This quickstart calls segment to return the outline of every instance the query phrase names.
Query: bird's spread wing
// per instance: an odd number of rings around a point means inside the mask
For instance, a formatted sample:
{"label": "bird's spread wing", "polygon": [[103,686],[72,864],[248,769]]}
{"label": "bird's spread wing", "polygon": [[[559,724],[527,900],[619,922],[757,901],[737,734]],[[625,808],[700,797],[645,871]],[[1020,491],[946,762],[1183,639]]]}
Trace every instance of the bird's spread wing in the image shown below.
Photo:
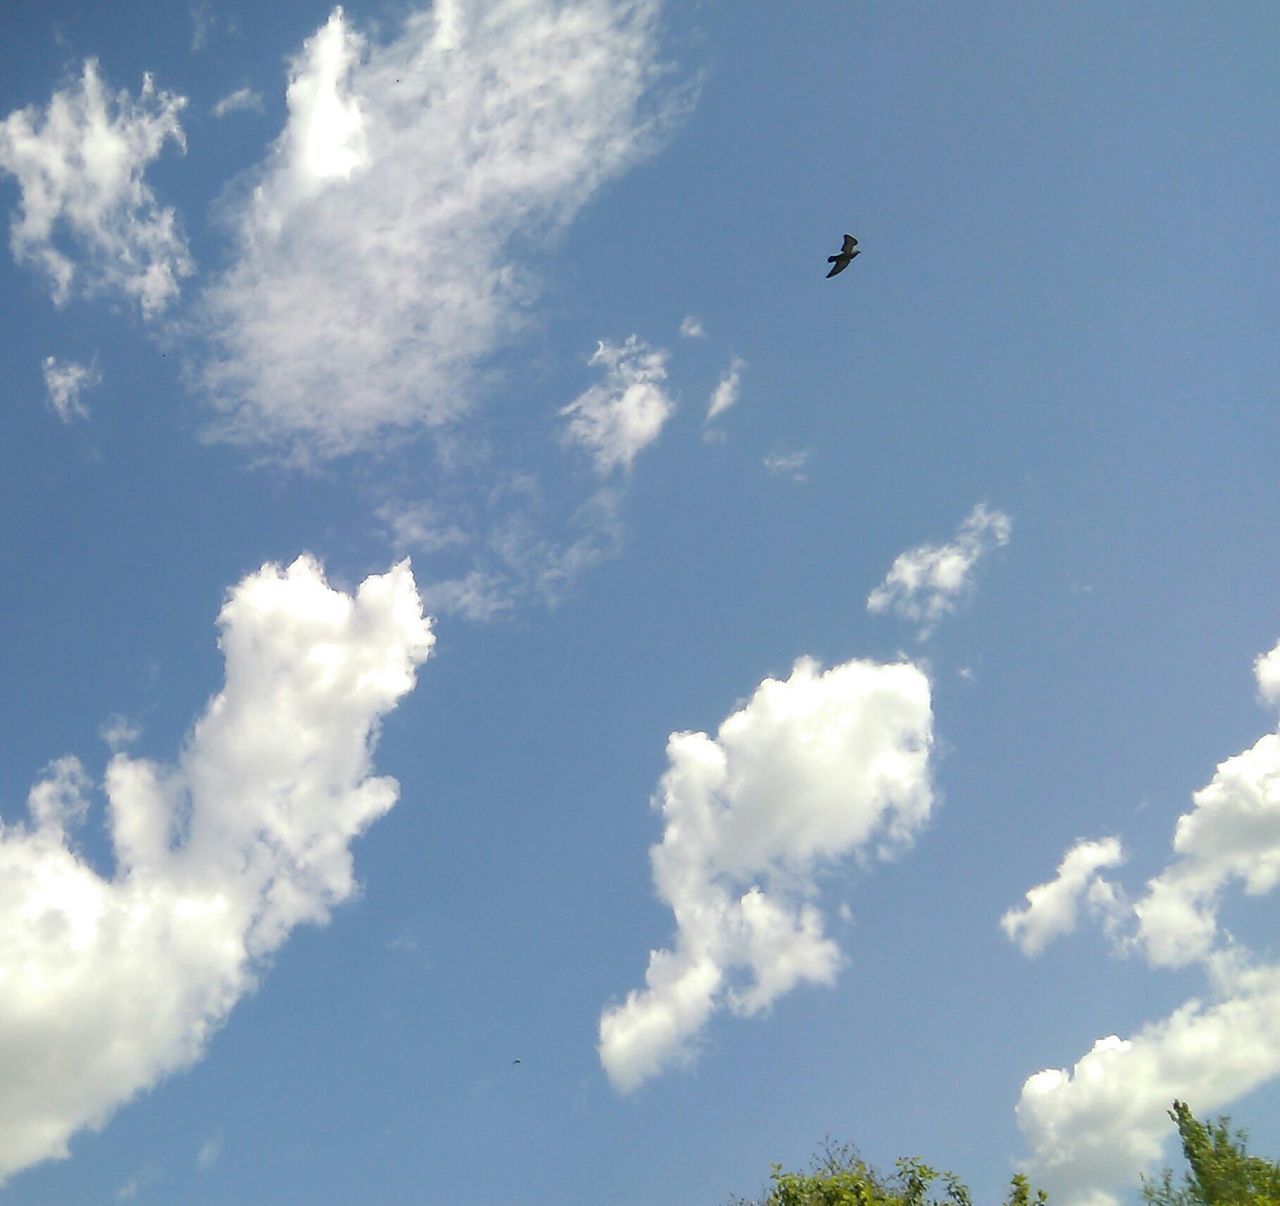
{"label": "bird's spread wing", "polygon": [[827,274],[827,279],[837,274],[847,267],[850,260],[844,257],[830,257],[833,262],[833,266]]}
{"label": "bird's spread wing", "polygon": [[852,235],[845,233],[843,240],[842,253],[846,255],[850,254],[857,245],[857,241]]}

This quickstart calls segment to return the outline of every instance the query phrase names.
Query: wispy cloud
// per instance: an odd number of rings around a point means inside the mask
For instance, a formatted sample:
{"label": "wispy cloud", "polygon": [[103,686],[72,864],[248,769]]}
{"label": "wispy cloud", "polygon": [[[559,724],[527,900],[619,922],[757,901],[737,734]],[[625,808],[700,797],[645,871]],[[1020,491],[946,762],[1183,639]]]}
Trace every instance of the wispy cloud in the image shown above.
{"label": "wispy cloud", "polygon": [[87,365],[61,360],[53,356],[47,356],[42,363],[42,372],[50,406],[61,421],[65,423],[88,418],[89,410],[81,399],[81,394],[101,384],[102,376],[95,362]]}
{"label": "wispy cloud", "polygon": [[211,5],[208,0],[197,0],[188,7],[192,23],[192,33],[191,50],[198,52],[206,46],[209,34],[215,23],[215,19]]}
{"label": "wispy cloud", "polygon": [[140,1191],[158,1182],[161,1178],[161,1170],[155,1162],[150,1161],[145,1164],[118,1189],[114,1195],[116,1200],[124,1202],[136,1200]]}
{"label": "wispy cloud", "polygon": [[329,588],[317,563],[302,557],[286,569],[267,565],[232,589],[218,619],[227,680],[185,740],[176,765],[164,766],[117,751],[108,764],[104,784],[116,873],[107,879],[77,855],[72,839],[88,808],[93,787],[76,757],[59,759],[29,794],[29,823],[0,827],[0,981],[0,1066],[0,1180],[29,1164],[66,1155],[68,1139],[81,1127],[102,1127],[114,1109],[170,1072],[198,1060],[211,1035],[297,924],[324,922],[330,909],[356,891],[349,842],[396,801],[397,784],[372,773],[371,755],[379,721],[409,689],[433,642],[407,562],[364,582],[353,597]]}
{"label": "wispy cloud", "polygon": [[957,603],[971,588],[973,573],[977,565],[992,548],[1007,544],[1012,526],[1011,520],[1003,513],[979,504],[962,523],[951,543],[940,545],[920,545],[898,556],[883,582],[872,591],[867,600],[867,609],[873,613],[893,612],[902,618],[920,625],[919,639],[926,639],[939,621],[956,607]]}
{"label": "wispy cloud", "polygon": [[705,422],[709,423],[739,401],[742,372],[746,366],[744,361],[734,356],[729,367],[721,377],[711,397]]}
{"label": "wispy cloud", "polygon": [[681,323],[679,332],[682,337],[690,339],[698,339],[705,338],[705,332],[702,321],[699,317],[691,314],[684,317]]}
{"label": "wispy cloud", "polygon": [[61,306],[77,292],[89,296],[117,292],[136,300],[146,318],[161,312],[178,294],[180,280],[195,269],[173,209],[160,206],[142,176],[169,140],[186,149],[179,116],[186,99],[157,89],[151,76],[146,74],[137,100],[124,91],[112,96],[104,89],[95,59],[86,61],[81,79],[54,93],[46,110],[33,106],[12,112],[0,126],[0,169],[16,176],[21,192],[21,211],[12,221],[10,243],[16,261],[34,265],[47,278],[55,304]]}
{"label": "wispy cloud", "polygon": [[214,117],[221,118],[232,112],[243,111],[251,111],[262,112],[263,104],[261,94],[246,87],[242,87],[225,96],[214,104],[211,111]]}
{"label": "wispy cloud", "polygon": [[426,501],[410,502],[390,500],[378,506],[375,514],[389,532],[393,546],[398,553],[434,553],[469,543],[471,539],[460,524],[444,515],[440,507]]}
{"label": "wispy cloud", "polygon": [[196,1156],[196,1167],[202,1171],[211,1168],[217,1161],[220,1155],[222,1142],[221,1137],[215,1136],[207,1139],[203,1142]]}
{"label": "wispy cloud", "polygon": [[[1172,860],[1133,901],[1100,872],[1124,860],[1120,841],[1080,842],[1066,854],[1056,879],[1027,892],[1028,907],[1008,912],[1002,922],[1007,934],[1032,955],[1072,927],[1081,900],[1104,925],[1117,953],[1139,953],[1152,968],[1201,965],[1209,982],[1209,1000],[1191,999],[1165,1019],[1146,1025],[1130,1040],[1113,1035],[1098,1040],[1072,1069],[1047,1069],[1026,1080],[1018,1107],[1018,1121],[1034,1152],[1029,1166],[1065,1205],[1112,1202],[1138,1169],[1156,1160],[1168,1129],[1165,1111],[1174,1097],[1190,1101],[1197,1113],[1215,1110],[1280,1074],[1280,966],[1259,960],[1221,928],[1219,917],[1225,887],[1236,882],[1253,898],[1280,886],[1280,733],[1269,733],[1247,750],[1220,763],[1211,782],[1193,795],[1193,806],[1175,825]],[[1262,698],[1275,701],[1273,671],[1280,662],[1280,645],[1254,664]]]}
{"label": "wispy cloud", "polygon": [[615,1088],[627,1093],[668,1067],[690,1062],[699,1035],[713,1014],[726,1008],[737,1015],[756,1016],[800,983],[831,983],[842,961],[837,945],[826,933],[817,901],[821,868],[855,855],[887,857],[910,840],[931,814],[929,759],[932,716],[928,679],[915,665],[851,661],[825,671],[812,659],[800,659],[787,680],[765,679],[748,702],[723,722],[714,738],[703,732],[674,732],[668,742],[669,767],[652,802],[663,813],[664,835],[650,853],[656,892],[674,911],[677,927],[674,949],[651,952],[644,988],[604,1011],[599,1022],[599,1056]]}
{"label": "wispy cloud", "polygon": [[535,287],[527,250],[572,219],[598,188],[651,148],[673,110],[656,88],[659,76],[656,4],[461,3],[456,0],[408,15],[394,40],[372,46],[338,9],[297,55],[289,71],[287,123],[233,217],[239,249],[235,264],[207,290],[201,318],[212,336],[202,382],[222,416],[214,433],[307,459],[366,449],[399,432],[440,426],[466,413],[475,401],[477,365],[522,327]]}
{"label": "wispy cloud", "polygon": [[665,388],[667,351],[651,347],[633,333],[621,346],[601,341],[588,364],[604,367],[605,381],[591,387],[560,411],[568,419],[563,438],[567,444],[580,446],[590,453],[598,473],[605,477],[617,469],[629,470],[638,454],[656,440],[675,407]]}
{"label": "wispy cloud", "polygon": [[99,736],[114,753],[135,742],[143,734],[140,726],[119,715],[114,715],[99,728]]}
{"label": "wispy cloud", "polygon": [[786,476],[795,481],[804,481],[808,479],[804,471],[812,450],[804,449],[790,452],[775,451],[765,456],[763,460],[764,467],[771,476]]}

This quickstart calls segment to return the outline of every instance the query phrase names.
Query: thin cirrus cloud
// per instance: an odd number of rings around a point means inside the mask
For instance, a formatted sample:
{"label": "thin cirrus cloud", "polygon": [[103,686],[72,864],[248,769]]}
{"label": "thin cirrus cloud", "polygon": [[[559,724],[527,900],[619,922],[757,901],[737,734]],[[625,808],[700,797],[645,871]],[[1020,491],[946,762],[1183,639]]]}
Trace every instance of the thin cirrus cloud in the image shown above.
{"label": "thin cirrus cloud", "polygon": [[691,1061],[699,1035],[716,1012],[756,1016],[800,983],[831,984],[843,960],[835,942],[826,935],[818,900],[822,870],[854,855],[887,857],[909,842],[930,816],[932,801],[929,770],[932,718],[929,682],[918,666],[853,660],[825,671],[813,660],[803,657],[786,680],[765,679],[747,703],[724,720],[715,737],[702,732],[673,733],[667,746],[669,765],[653,801],[665,820],[662,841],[650,850],[655,888],[677,917],[674,949],[651,951],[644,987],[604,1010],[599,1023],[599,1057],[615,1089],[626,1093],[665,1070]]}
{"label": "thin cirrus cloud", "polygon": [[185,140],[179,117],[186,99],[158,89],[148,74],[136,99],[125,90],[111,96],[103,86],[95,59],[88,60],[79,79],[53,94],[46,110],[33,105],[10,113],[0,125],[0,169],[16,177],[20,190],[20,210],[11,221],[10,244],[16,262],[33,266],[46,278],[55,305],[62,306],[73,296],[123,295],[135,301],[147,319],[161,312],[178,296],[181,280],[195,270],[173,208],[161,206],[143,178],[147,168],[171,141],[185,151]]}
{"label": "thin cirrus cloud", "polygon": [[220,414],[213,435],[272,448],[298,459],[317,459],[365,449],[396,433],[446,424],[473,405],[477,365],[520,328],[535,284],[518,259],[544,235],[568,223],[599,188],[653,147],[678,105],[656,89],[659,72],[656,4],[461,3],[454,0],[408,15],[394,40],[373,46],[338,9],[295,57],[289,73],[286,126],[230,216],[238,249],[234,262],[204,293],[199,317],[210,336],[200,380]]}
{"label": "thin cirrus cloud", "polygon": [[958,602],[971,589],[974,570],[991,549],[1008,543],[1012,525],[1008,516],[979,503],[962,523],[951,542],[943,545],[923,544],[896,557],[884,581],[868,596],[867,609],[874,614],[891,612],[919,626],[919,639],[926,639],[940,620],[955,609]]}
{"label": "thin cirrus cloud", "polygon": [[[1117,953],[1137,953],[1154,969],[1201,965],[1208,983],[1207,999],[1194,998],[1127,1040],[1114,1035],[1100,1039],[1071,1069],[1045,1069],[1025,1082],[1017,1111],[1019,1124],[1033,1149],[1029,1167],[1066,1206],[1115,1203],[1136,1169],[1157,1160],[1168,1129],[1165,1111],[1174,1097],[1187,1100],[1197,1114],[1214,1111],[1280,1074],[1280,968],[1249,951],[1221,926],[1219,916],[1226,887],[1238,883],[1249,898],[1264,895],[1280,885],[1280,732],[1272,732],[1218,766],[1211,782],[1194,794],[1192,806],[1175,824],[1172,859],[1135,900],[1101,874],[1125,858],[1118,839],[1078,843],[1066,854],[1055,879],[1028,891],[1026,907],[1009,911],[1001,921],[1007,935],[1029,954],[1037,954],[1053,937],[1071,930],[1082,899],[1103,925]],[[1261,698],[1276,702],[1280,643],[1254,664]]]}
{"label": "thin cirrus cloud", "polygon": [[96,363],[85,365],[72,361],[59,359],[51,355],[42,361],[42,373],[50,406],[62,423],[70,423],[76,420],[89,418],[89,409],[80,396],[101,383],[102,377]]}
{"label": "thin cirrus cloud", "polygon": [[325,922],[330,909],[356,891],[349,842],[396,801],[396,781],[372,774],[371,755],[380,719],[409,691],[434,642],[407,562],[365,580],[352,597],[328,587],[318,563],[304,556],[285,569],[268,564],[232,589],[218,619],[227,676],[170,767],[117,751],[107,765],[104,784],[115,863],[114,876],[101,875],[78,854],[74,838],[90,807],[93,785],[76,757],[59,758],[29,794],[29,823],[0,827],[0,1067],[0,1181],[28,1165],[66,1155],[69,1140],[80,1128],[101,1128],[116,1108],[167,1074],[197,1061],[212,1034],[297,924]]}
{"label": "thin cirrus cloud", "polygon": [[607,476],[617,469],[629,470],[638,454],[655,441],[676,406],[665,390],[667,351],[654,349],[633,333],[621,346],[601,340],[588,364],[604,368],[605,381],[592,386],[560,411],[568,420],[562,436],[565,443],[587,450],[599,475]]}

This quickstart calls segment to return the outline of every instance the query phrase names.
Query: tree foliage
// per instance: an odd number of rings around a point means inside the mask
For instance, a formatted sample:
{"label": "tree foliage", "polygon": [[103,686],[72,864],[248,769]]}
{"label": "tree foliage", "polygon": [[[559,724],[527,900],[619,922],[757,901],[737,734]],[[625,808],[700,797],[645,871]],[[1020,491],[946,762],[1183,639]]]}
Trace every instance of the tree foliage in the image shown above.
{"label": "tree foliage", "polygon": [[1247,1134],[1241,1130],[1231,1133],[1228,1117],[1219,1117],[1215,1122],[1203,1123],[1194,1117],[1186,1103],[1175,1100],[1169,1114],[1177,1127],[1188,1169],[1180,1185],[1175,1185],[1172,1172],[1166,1168],[1158,1182],[1143,1180],[1143,1199],[1158,1206],[1280,1206],[1280,1164],[1247,1153]]}
{"label": "tree foliage", "polygon": [[[897,1160],[893,1174],[884,1174],[862,1159],[852,1144],[837,1145],[828,1138],[808,1173],[786,1171],[774,1163],[768,1189],[759,1200],[734,1198],[727,1206],[972,1206],[971,1194],[953,1173],[938,1171],[915,1157]],[[1175,1100],[1169,1115],[1177,1127],[1188,1169],[1179,1185],[1168,1168],[1157,1181],[1142,1178],[1142,1199],[1153,1206],[1280,1206],[1280,1163],[1247,1153],[1247,1134],[1239,1129],[1232,1131],[1227,1116],[1206,1123],[1196,1119],[1185,1102]],[[1026,1176],[1015,1174],[1002,1206],[1046,1206],[1049,1197],[1043,1189],[1033,1189]]]}
{"label": "tree foliage", "polygon": [[[771,1176],[772,1184],[765,1197],[755,1204],[739,1197],[730,1206],[973,1206],[969,1191],[953,1173],[938,1171],[913,1156],[897,1160],[894,1174],[885,1175],[864,1161],[852,1145],[835,1145],[829,1139],[808,1173],[788,1172],[775,1163]],[[1041,1206],[1048,1201],[1044,1191],[1033,1191],[1026,1177],[1016,1174],[1004,1206]]]}

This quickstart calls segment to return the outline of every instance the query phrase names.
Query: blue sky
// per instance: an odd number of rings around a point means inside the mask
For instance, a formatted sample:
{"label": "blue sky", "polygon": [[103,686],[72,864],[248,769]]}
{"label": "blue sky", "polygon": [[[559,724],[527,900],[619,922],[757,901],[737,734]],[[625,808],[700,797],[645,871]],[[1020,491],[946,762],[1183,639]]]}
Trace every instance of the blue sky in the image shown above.
{"label": "blue sky", "polygon": [[[1280,876],[1280,589],[1268,558],[1280,526],[1277,415],[1274,66],[1280,27],[1272,5],[475,4],[391,5],[11,5],[0,60],[5,415],[0,796],[0,1201],[707,1203],[758,1191],[772,1161],[801,1165],[828,1133],[880,1163],[919,1153],[994,1202],[1017,1167],[1080,1206],[1133,1201],[1138,1172],[1174,1160],[1168,1102],[1232,1114],[1274,1155],[1280,1127],[1280,964],[1272,893]],[[847,230],[863,252],[838,278],[823,277]]]}

